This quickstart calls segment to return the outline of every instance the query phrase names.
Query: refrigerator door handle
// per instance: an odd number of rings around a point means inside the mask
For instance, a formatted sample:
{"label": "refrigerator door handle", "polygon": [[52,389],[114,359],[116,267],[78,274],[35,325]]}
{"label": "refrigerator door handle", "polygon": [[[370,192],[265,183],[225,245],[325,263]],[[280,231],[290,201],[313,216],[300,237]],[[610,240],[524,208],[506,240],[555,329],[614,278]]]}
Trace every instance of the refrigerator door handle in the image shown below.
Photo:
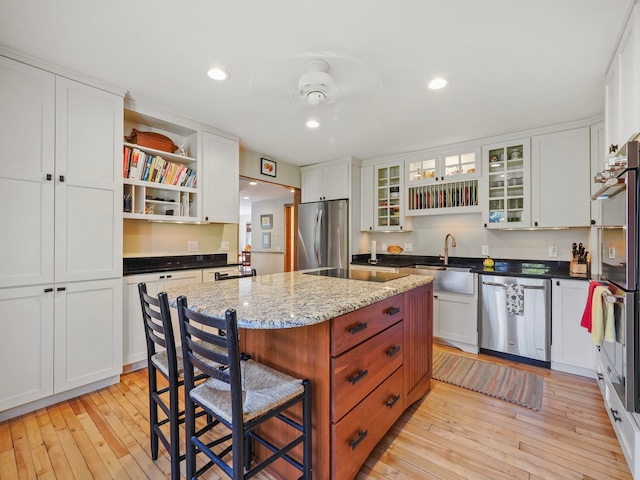
{"label": "refrigerator door handle", "polygon": [[314,251],[316,259],[318,265],[322,265],[321,250],[321,236],[322,228],[321,230],[322,222],[322,208],[317,211],[316,217],[315,232]]}

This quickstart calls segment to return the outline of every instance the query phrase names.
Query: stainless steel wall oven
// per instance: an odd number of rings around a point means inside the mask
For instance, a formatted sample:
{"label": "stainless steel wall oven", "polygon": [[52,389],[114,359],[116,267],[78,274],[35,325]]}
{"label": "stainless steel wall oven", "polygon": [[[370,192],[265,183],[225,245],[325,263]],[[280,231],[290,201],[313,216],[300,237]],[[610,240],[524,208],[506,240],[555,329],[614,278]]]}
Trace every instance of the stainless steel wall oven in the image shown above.
{"label": "stainless steel wall oven", "polygon": [[602,201],[602,228],[600,233],[601,283],[610,287],[603,297],[603,305],[612,307],[615,326],[615,341],[606,341],[598,348],[601,361],[623,404],[628,411],[640,412],[640,338],[638,279],[640,275],[638,245],[640,217],[639,209],[640,193],[638,182],[639,150],[640,146],[637,140],[626,143],[626,166],[619,173],[608,180],[604,187],[594,196]]}

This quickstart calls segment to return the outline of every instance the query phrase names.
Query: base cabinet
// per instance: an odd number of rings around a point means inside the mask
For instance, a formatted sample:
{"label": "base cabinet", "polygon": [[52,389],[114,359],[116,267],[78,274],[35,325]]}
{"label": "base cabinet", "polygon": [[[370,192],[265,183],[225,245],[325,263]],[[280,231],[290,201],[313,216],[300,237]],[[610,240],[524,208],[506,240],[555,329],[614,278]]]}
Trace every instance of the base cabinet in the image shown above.
{"label": "base cabinet", "polygon": [[559,370],[590,377],[594,377],[595,361],[595,348],[589,332],[580,325],[588,294],[589,282],[585,280],[552,279],[552,322],[551,367],[555,370]]}
{"label": "base cabinet", "polygon": [[6,368],[0,369],[0,411],[12,408],[118,375],[122,372],[122,315],[121,311],[122,299],[119,279],[3,289],[0,289],[0,327],[3,333],[0,337],[0,360]]}
{"label": "base cabinet", "polygon": [[478,336],[477,293],[474,295],[452,294],[441,292],[434,292],[434,336],[469,353],[478,353]]}

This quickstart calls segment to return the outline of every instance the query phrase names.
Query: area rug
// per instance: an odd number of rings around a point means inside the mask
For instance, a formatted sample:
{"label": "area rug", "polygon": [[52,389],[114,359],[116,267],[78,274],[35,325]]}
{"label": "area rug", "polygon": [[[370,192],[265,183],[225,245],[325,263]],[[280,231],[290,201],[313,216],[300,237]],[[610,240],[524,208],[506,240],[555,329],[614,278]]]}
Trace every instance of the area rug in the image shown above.
{"label": "area rug", "polygon": [[540,410],[543,396],[543,377],[535,374],[508,367],[451,354],[436,351],[433,355],[433,378],[444,382],[507,401],[536,410]]}

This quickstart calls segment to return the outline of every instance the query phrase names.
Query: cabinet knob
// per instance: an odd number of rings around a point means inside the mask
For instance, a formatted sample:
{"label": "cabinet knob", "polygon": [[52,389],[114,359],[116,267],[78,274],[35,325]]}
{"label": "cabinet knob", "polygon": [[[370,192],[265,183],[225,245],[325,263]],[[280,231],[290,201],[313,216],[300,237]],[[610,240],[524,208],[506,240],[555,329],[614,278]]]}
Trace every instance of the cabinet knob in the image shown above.
{"label": "cabinet knob", "polygon": [[52,174],[47,174],[46,176],[46,180],[49,181],[53,180],[52,179]]}
{"label": "cabinet knob", "polygon": [[556,285],[559,286],[560,286],[560,281],[556,281]]}
{"label": "cabinet knob", "polygon": [[62,184],[65,180],[65,179],[64,175],[60,175],[59,178],[59,180]]}
{"label": "cabinet knob", "polygon": [[534,226],[538,227],[536,226],[538,226],[538,222],[536,222],[538,221],[534,222]]}
{"label": "cabinet knob", "polygon": [[618,149],[618,145],[616,144],[611,144],[609,148],[609,153],[615,153]]}

